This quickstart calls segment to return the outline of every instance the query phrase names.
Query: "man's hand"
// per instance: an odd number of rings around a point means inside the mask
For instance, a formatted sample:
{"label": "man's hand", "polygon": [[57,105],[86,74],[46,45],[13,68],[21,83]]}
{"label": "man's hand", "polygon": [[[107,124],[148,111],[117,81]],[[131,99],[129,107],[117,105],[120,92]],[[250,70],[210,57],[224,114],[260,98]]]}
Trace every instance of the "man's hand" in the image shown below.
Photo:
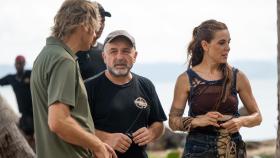
{"label": "man's hand", "polygon": [[98,148],[94,148],[93,153],[96,158],[117,158],[117,156],[114,150],[107,144],[100,141],[99,145],[98,143]]}
{"label": "man's hand", "polygon": [[113,148],[111,148],[108,144],[104,143],[107,150],[109,152],[110,158],[117,158],[117,156]]}
{"label": "man's hand", "polygon": [[110,158],[110,155],[105,145],[106,144],[100,141],[97,142],[99,143],[95,144],[96,146],[92,149],[93,153],[96,158]]}
{"label": "man's hand", "polygon": [[129,148],[132,142],[132,141],[129,137],[122,133],[111,133],[109,137],[107,138],[105,142],[111,147],[115,150],[120,152],[121,153],[125,153]]}
{"label": "man's hand", "polygon": [[134,143],[140,145],[138,146],[142,146],[145,145],[149,143],[153,140],[155,136],[154,136],[153,132],[151,132],[148,128],[144,127],[142,127],[132,134],[133,135],[133,139]]}

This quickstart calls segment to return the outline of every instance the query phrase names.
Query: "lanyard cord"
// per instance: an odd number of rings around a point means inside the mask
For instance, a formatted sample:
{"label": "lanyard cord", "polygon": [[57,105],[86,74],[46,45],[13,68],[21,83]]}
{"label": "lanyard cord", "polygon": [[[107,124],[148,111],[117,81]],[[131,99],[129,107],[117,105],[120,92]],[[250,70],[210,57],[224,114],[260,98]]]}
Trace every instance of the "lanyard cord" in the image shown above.
{"label": "lanyard cord", "polygon": [[139,111],[136,117],[129,127],[126,131],[125,133],[129,133],[132,128],[133,127],[140,116],[141,115],[144,108],[142,108],[140,112]]}

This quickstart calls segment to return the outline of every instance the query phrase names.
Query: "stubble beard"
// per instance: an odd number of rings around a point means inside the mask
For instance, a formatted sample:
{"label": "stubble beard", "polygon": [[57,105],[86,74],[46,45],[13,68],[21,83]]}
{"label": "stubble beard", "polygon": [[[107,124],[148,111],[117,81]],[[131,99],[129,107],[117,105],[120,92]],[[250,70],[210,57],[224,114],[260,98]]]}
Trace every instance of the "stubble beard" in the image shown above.
{"label": "stubble beard", "polygon": [[124,77],[128,76],[132,67],[133,66],[128,66],[124,69],[117,69],[112,67],[108,67],[107,65],[107,69],[110,74],[116,77]]}

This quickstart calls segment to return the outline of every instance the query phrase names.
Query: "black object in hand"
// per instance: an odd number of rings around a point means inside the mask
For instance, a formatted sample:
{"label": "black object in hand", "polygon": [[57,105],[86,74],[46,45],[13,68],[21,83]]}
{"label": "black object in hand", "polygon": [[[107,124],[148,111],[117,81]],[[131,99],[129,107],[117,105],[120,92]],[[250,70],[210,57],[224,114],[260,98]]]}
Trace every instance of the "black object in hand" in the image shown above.
{"label": "black object in hand", "polygon": [[125,133],[126,137],[127,136],[132,140],[133,140],[133,136],[132,133]]}

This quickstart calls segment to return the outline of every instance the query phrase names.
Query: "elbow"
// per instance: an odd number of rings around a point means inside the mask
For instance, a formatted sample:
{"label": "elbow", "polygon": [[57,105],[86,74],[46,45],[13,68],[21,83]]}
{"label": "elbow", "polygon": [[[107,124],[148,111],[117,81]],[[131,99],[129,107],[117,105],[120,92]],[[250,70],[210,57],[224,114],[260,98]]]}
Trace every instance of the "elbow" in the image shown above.
{"label": "elbow", "polygon": [[262,117],[260,113],[259,112],[257,119],[257,126],[260,125],[262,121]]}
{"label": "elbow", "polygon": [[60,130],[61,128],[60,129],[61,126],[58,120],[50,120],[49,118],[48,123],[48,124],[50,131],[55,133],[58,134],[62,131]]}
{"label": "elbow", "polygon": [[260,125],[262,121],[262,117],[260,113],[261,112],[257,112],[251,116],[253,116],[253,118],[250,124],[247,125],[247,127],[251,127],[258,126]]}

